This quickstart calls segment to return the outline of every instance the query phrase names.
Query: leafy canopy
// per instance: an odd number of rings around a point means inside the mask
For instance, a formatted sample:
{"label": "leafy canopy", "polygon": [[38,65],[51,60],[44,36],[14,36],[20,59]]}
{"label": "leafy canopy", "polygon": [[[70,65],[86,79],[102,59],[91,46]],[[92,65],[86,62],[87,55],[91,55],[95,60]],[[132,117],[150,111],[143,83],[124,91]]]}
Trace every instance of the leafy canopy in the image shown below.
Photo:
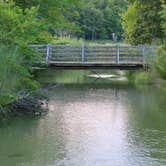
{"label": "leafy canopy", "polygon": [[125,36],[126,40],[132,44],[150,44],[154,42],[154,41],[158,39],[161,41],[163,40],[163,32],[161,26],[161,21],[160,12],[162,8],[161,7],[161,1],[147,0],[130,0],[129,3],[128,10],[124,13],[122,17],[123,21],[122,23],[124,31],[125,31]]}

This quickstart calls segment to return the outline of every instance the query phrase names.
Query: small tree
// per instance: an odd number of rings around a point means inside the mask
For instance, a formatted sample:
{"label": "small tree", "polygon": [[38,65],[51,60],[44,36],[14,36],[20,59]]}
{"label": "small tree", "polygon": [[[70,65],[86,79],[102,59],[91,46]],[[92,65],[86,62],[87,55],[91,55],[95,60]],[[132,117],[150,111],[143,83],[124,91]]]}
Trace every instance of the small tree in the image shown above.
{"label": "small tree", "polygon": [[[48,41],[41,39],[41,34],[45,33],[44,23],[37,18],[38,14],[38,7],[33,7],[29,9],[25,9],[24,14],[22,9],[17,6],[12,2],[0,2],[0,60],[1,58],[0,65],[0,104],[6,104],[19,96],[21,90],[25,92],[33,90],[37,87],[38,83],[32,79],[32,75],[30,74],[29,70],[32,64],[37,58],[33,53],[28,47],[28,43],[36,43],[41,42],[47,43]],[[48,37],[50,35],[47,33]]]}

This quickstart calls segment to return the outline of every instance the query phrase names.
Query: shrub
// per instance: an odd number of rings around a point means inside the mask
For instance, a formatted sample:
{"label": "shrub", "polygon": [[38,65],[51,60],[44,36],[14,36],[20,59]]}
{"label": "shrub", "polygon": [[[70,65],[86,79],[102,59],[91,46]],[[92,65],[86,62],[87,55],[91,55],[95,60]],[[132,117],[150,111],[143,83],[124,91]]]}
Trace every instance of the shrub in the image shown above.
{"label": "shrub", "polygon": [[29,65],[25,64],[24,63],[25,60],[28,59],[25,55],[24,57],[24,53],[21,49],[13,47],[0,46],[0,60],[1,58],[0,65],[0,105],[4,105],[7,104],[18,97],[19,97],[19,93],[20,91],[24,91],[24,92],[33,90],[38,87],[37,86],[38,84],[34,81],[33,80],[31,75],[29,72]]}
{"label": "shrub", "polygon": [[152,78],[151,73],[145,72],[139,72],[135,74],[134,77],[134,83],[137,84],[149,84],[152,80]]}
{"label": "shrub", "polygon": [[164,47],[160,47],[159,49],[158,47],[157,56],[157,65],[156,66],[159,73],[163,78],[166,78],[166,49]]}

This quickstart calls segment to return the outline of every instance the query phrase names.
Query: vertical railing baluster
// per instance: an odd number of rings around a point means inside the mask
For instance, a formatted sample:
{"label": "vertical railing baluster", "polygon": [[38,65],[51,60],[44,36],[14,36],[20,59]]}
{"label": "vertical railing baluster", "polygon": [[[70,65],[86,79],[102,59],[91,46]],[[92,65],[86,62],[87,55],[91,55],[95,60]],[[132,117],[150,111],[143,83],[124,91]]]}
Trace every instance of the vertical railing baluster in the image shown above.
{"label": "vertical railing baluster", "polygon": [[82,44],[82,63],[86,62],[85,61],[85,46],[86,45]]}
{"label": "vertical railing baluster", "polygon": [[46,60],[48,63],[49,60],[50,55],[51,57],[51,44],[47,44],[47,49]]}
{"label": "vertical railing baluster", "polygon": [[145,50],[145,46],[142,46],[142,59],[144,65],[146,63]]}
{"label": "vertical railing baluster", "polygon": [[117,49],[116,62],[118,65],[120,62],[120,47],[121,46],[117,45]]}

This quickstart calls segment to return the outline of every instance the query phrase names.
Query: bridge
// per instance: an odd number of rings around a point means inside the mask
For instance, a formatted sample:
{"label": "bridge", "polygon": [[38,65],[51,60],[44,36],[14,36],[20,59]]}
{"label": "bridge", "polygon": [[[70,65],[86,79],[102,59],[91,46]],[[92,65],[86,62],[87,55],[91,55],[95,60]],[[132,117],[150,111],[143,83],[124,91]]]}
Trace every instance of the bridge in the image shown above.
{"label": "bridge", "polygon": [[156,47],[150,46],[135,46],[115,45],[109,46],[105,45],[99,46],[90,46],[82,44],[81,46],[55,45],[48,44],[46,45],[29,45],[30,48],[37,54],[41,57],[41,60],[34,65],[34,68],[37,69],[45,68],[52,69],[108,69],[118,69],[123,70],[138,69],[142,69],[147,68],[150,64],[155,62],[156,57]]}

